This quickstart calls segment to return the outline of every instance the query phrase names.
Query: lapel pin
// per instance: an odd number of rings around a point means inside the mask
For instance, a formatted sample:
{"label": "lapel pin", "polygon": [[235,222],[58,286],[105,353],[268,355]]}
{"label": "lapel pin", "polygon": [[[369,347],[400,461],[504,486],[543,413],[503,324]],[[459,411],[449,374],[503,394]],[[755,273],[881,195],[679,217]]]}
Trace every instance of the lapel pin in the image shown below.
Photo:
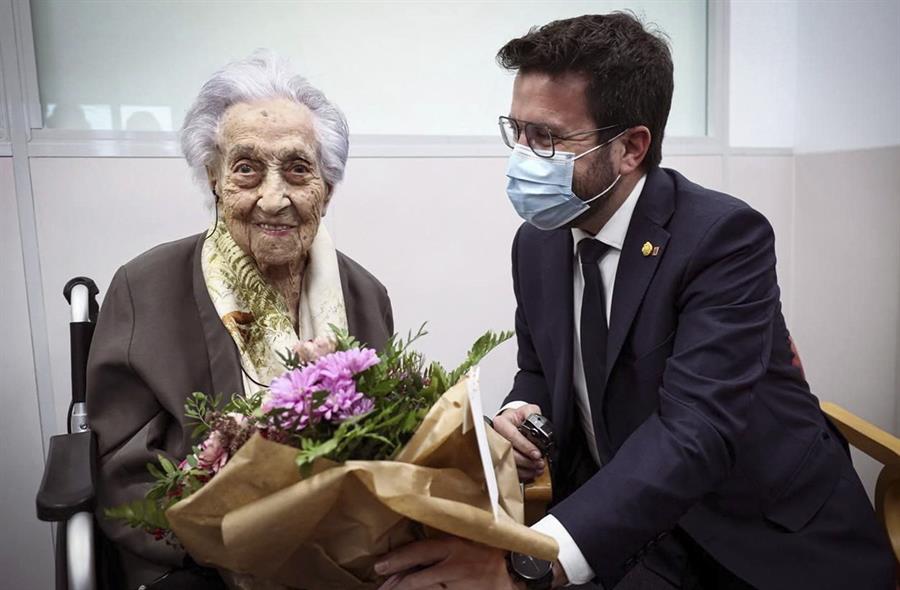
{"label": "lapel pin", "polygon": [[[649,242],[645,242],[642,247],[641,252],[644,257],[650,256],[652,252],[655,254],[653,245]],[[658,252],[658,247],[656,249]]]}
{"label": "lapel pin", "polygon": [[654,246],[652,252],[652,256],[656,257],[659,253],[660,247],[658,246]]}

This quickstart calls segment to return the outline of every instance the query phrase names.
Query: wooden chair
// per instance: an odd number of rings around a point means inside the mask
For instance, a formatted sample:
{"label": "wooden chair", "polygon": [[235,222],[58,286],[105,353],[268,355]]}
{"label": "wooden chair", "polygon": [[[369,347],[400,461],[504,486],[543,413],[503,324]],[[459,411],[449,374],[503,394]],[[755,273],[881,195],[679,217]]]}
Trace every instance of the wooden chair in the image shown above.
{"label": "wooden chair", "polygon": [[[823,402],[821,406],[823,411],[847,439],[851,445],[883,465],[877,481],[875,493],[875,509],[888,534],[896,560],[900,563],[900,439],[833,403]],[[526,524],[531,525],[543,516],[552,496],[552,489],[547,471],[542,476],[524,487]]]}

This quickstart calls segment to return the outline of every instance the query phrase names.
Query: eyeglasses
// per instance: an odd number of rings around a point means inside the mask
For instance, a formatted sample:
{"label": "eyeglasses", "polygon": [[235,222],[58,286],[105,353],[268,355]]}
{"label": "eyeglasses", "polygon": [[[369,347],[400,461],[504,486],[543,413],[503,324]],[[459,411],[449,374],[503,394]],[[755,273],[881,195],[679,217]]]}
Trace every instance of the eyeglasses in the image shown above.
{"label": "eyeglasses", "polygon": [[555,143],[560,140],[574,139],[587,134],[606,131],[627,126],[620,124],[616,124],[594,129],[579,131],[563,136],[554,136],[546,125],[529,122],[521,121],[505,116],[500,116],[498,122],[502,139],[509,148],[513,149],[519,141],[520,136],[524,132],[527,144],[534,154],[543,158],[552,158],[555,154]]}

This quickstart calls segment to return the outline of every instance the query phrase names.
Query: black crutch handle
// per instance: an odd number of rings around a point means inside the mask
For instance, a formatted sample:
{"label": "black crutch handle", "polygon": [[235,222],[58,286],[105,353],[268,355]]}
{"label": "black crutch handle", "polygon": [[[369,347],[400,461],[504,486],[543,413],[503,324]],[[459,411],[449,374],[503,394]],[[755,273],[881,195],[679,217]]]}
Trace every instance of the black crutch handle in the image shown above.
{"label": "black crutch handle", "polygon": [[99,311],[99,307],[95,298],[99,294],[99,290],[94,281],[87,277],[74,277],[65,284],[63,294],[67,302],[71,305],[71,293],[74,288],[79,285],[83,285],[88,288],[89,296],[89,318],[91,322],[95,322]]}
{"label": "black crutch handle", "polygon": [[84,404],[86,397],[86,378],[88,357],[96,320],[99,310],[96,298],[100,291],[92,279],[85,277],[76,277],[67,282],[62,293],[69,304],[72,305],[72,291],[79,286],[87,287],[88,297],[87,321],[70,321],[71,370],[72,384],[72,397],[68,412],[69,426],[69,432],[80,432],[88,429],[88,424]]}

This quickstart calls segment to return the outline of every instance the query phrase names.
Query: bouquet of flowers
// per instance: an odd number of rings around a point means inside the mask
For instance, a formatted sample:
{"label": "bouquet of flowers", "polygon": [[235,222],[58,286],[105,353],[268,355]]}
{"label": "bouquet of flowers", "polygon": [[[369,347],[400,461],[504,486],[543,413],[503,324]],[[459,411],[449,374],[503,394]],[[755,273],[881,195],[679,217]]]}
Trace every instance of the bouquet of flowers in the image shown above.
{"label": "bouquet of flowers", "polygon": [[193,438],[203,440],[180,463],[160,455],[159,465],[147,464],[155,482],[143,500],[108,510],[107,515],[143,529],[161,541],[183,545],[197,562],[307,590],[374,588],[378,581],[373,569],[377,556],[435,530],[458,535],[481,543],[551,559],[558,551],[554,541],[523,526],[523,504],[511,448],[503,438],[488,430],[491,460],[498,479],[500,514],[492,509],[467,394],[477,384],[464,376],[511,333],[486,333],[474,343],[464,363],[450,372],[436,362],[429,363],[410,346],[425,333],[422,329],[404,340],[392,336],[380,355],[337,329],[334,337],[306,342],[281,356],[286,371],[265,389],[249,396],[233,395],[229,401],[194,392],[186,402],[185,415],[197,423]]}

